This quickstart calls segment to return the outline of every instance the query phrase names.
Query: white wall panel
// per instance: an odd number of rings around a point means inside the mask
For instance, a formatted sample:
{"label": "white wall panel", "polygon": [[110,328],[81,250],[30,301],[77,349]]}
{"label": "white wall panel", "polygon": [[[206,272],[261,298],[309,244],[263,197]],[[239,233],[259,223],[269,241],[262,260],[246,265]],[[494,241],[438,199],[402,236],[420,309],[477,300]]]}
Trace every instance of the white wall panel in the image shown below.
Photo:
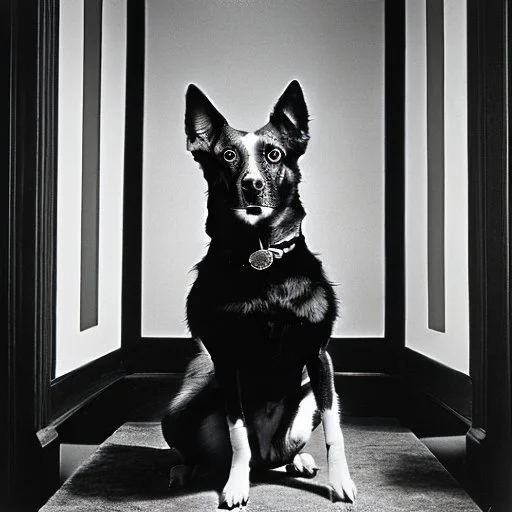
{"label": "white wall panel", "polygon": [[211,99],[235,128],[253,130],[265,124],[271,109],[288,83],[296,77],[303,87],[311,116],[311,143],[300,164],[303,176],[301,195],[308,213],[303,226],[310,248],[321,255],[331,280],[335,282],[341,303],[342,319],[337,323],[334,334],[338,336],[382,336],[384,329],[384,124],[384,1],[269,1],[147,0],[147,27],[144,140],[143,283],[143,336],[186,336],[185,298],[194,275],[190,270],[205,254],[208,239],[204,234],[206,185],[196,164],[185,150],[184,119],[184,96],[188,82],[196,83]]}
{"label": "white wall panel", "polygon": [[126,46],[126,0],[104,0],[102,46],[100,175],[99,306],[99,321],[97,326],[80,332],[80,256],[82,128],[83,60],[83,0],[70,1],[62,0],[60,6],[59,65],[58,171],[57,240],[57,310],[56,377],[66,373],[120,347],[121,296],[122,204],[123,176]]}
{"label": "white wall panel", "polygon": [[426,0],[408,0],[406,4],[407,33],[406,38],[406,270],[406,338],[408,347],[422,353],[462,372],[469,373],[469,319],[468,274],[467,134],[466,49],[466,0],[450,0],[444,2],[445,30],[445,233],[446,315],[446,333],[428,330],[427,271],[427,156],[426,121]]}

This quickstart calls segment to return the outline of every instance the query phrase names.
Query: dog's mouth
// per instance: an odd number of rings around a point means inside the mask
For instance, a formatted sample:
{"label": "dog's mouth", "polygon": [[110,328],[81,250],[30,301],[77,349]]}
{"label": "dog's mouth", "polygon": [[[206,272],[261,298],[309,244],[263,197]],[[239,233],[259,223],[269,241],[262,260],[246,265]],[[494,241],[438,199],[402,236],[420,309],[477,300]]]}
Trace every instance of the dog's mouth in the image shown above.
{"label": "dog's mouth", "polygon": [[244,207],[233,208],[233,212],[238,219],[248,224],[253,225],[259,222],[259,221],[268,217],[273,213],[274,209],[273,207],[265,206],[252,205],[248,205]]}
{"label": "dog's mouth", "polygon": [[250,205],[246,207],[245,210],[248,215],[260,215],[262,212],[262,207],[260,206]]}

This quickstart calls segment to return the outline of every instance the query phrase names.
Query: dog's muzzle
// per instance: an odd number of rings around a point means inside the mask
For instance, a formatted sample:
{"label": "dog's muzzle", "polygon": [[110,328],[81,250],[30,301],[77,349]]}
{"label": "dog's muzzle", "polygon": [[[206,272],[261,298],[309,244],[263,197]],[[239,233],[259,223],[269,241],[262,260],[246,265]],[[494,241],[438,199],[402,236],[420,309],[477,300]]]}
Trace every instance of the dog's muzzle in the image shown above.
{"label": "dog's muzzle", "polygon": [[262,213],[262,209],[272,209],[278,207],[277,193],[271,183],[268,183],[262,175],[258,173],[246,173],[236,184],[236,203],[233,205],[235,209],[244,209],[248,215],[258,215]]}

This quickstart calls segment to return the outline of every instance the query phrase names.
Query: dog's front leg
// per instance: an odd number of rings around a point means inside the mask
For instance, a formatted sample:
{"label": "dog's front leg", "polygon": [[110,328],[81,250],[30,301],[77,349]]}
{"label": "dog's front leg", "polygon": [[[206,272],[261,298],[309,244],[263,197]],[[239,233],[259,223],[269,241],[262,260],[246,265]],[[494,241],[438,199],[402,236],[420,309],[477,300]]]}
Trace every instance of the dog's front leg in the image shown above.
{"label": "dog's front leg", "polygon": [[232,460],[228,480],[223,489],[220,500],[220,508],[238,508],[246,505],[249,498],[249,476],[251,455],[247,431],[244,419],[238,368],[216,367],[216,375],[224,395],[229,433],[232,450]]}
{"label": "dog's front leg", "polygon": [[332,488],[331,500],[355,502],[356,488],[350,475],[345,453],[344,440],[340,423],[338,397],[334,388],[334,377],[331,359],[328,353],[323,348],[317,357],[307,363],[307,367],[312,387],[318,407],[321,412],[327,450],[329,481]]}

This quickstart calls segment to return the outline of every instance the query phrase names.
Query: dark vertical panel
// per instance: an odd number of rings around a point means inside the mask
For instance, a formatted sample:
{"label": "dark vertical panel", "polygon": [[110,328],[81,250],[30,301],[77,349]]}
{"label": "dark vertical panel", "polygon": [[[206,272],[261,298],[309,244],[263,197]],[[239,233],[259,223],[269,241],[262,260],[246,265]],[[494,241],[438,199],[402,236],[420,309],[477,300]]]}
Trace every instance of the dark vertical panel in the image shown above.
{"label": "dark vertical panel", "polygon": [[428,0],[426,4],[427,36],[427,139],[428,161],[428,328],[441,332],[445,332],[445,237],[444,233],[445,221],[445,197],[444,123],[444,0]]}
{"label": "dark vertical panel", "polygon": [[386,0],[385,5],[385,220],[385,247],[386,293],[385,338],[392,347],[399,349],[405,345],[405,174],[405,6],[404,0]]}
{"label": "dark vertical panel", "polygon": [[[0,64],[4,70],[0,77],[0,119],[2,124],[0,129],[1,167],[10,171],[11,102],[10,90],[11,86],[11,54],[12,50],[11,31],[11,4],[13,0],[0,3]],[[0,495],[5,497],[0,499],[0,507],[7,508],[8,504],[6,498],[9,492],[14,463],[13,458],[11,436],[10,400],[12,392],[9,376],[9,366],[4,366],[0,375],[0,386],[4,391],[0,396],[0,410],[4,411],[0,418],[0,431],[7,433],[0,442]],[[9,222],[5,221],[10,218],[10,172],[3,172],[0,177],[0,188],[2,195],[0,206],[0,218],[5,219],[0,225],[0,282],[8,284],[9,260]],[[2,315],[2,331],[1,335],[5,342],[0,345],[0,360],[12,364],[9,359],[11,339],[9,325],[10,309],[7,318]],[[9,294],[8,287],[4,284],[0,291],[1,295],[0,299],[3,304],[9,304]]]}
{"label": "dark vertical panel", "polygon": [[473,424],[467,435],[467,472],[471,490],[482,509],[497,512],[509,512],[512,508],[512,442],[511,281],[510,226],[511,218],[510,141],[509,137],[510,123],[510,22],[509,1],[468,0],[468,98],[469,274],[470,324],[470,374],[473,386]]}
{"label": "dark vertical panel", "polygon": [[122,343],[124,347],[140,340],[141,334],[141,296],[142,232],[143,120],[145,57],[145,0],[127,0],[127,51],[126,106],[124,175],[123,249],[122,296]]}
{"label": "dark vertical panel", "polygon": [[81,278],[80,301],[80,330],[85,330],[98,324],[99,244],[99,184],[100,162],[100,125],[101,91],[101,44],[102,0],[87,0],[84,4],[84,52],[83,75],[83,121],[82,150],[82,207],[81,230]]}
{"label": "dark vertical panel", "polygon": [[6,278],[2,283],[7,289],[7,332],[3,342],[6,358],[0,357],[7,383],[2,382],[0,425],[2,434],[0,464],[0,511],[37,511],[56,488],[58,481],[58,452],[53,442],[42,448],[36,432],[47,425],[49,414],[49,395],[55,314],[56,185],[57,53],[59,3],[55,0],[13,0],[0,3],[0,29],[2,44],[2,83],[9,82],[1,100],[9,102],[9,112],[1,117],[7,138],[7,144],[0,148],[8,154],[4,171],[7,186],[1,190],[9,195],[2,206],[8,209],[3,222],[7,231],[7,243],[1,247],[7,255]]}

